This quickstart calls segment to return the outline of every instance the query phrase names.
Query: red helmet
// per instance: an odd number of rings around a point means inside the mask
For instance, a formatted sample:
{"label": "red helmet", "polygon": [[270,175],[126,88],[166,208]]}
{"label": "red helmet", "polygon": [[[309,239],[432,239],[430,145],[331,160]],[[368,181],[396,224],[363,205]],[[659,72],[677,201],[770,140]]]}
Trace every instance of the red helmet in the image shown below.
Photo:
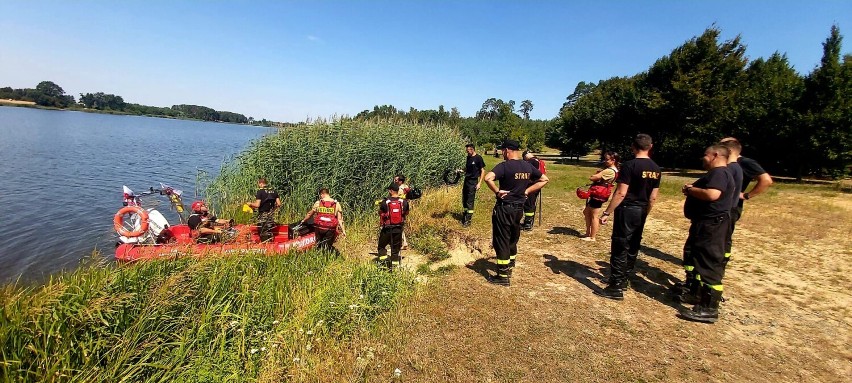
{"label": "red helmet", "polygon": [[590,197],[590,193],[588,190],[581,188],[583,187],[578,187],[576,190],[576,194],[578,198],[583,199],[587,199]]}
{"label": "red helmet", "polygon": [[206,207],[205,201],[199,200],[192,203],[191,208],[194,211],[201,211],[202,208]]}

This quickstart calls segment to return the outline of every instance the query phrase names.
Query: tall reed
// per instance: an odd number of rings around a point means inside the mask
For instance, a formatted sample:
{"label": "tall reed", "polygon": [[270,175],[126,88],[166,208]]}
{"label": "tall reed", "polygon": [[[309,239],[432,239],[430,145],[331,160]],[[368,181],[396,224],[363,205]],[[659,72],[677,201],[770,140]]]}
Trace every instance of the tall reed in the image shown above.
{"label": "tall reed", "polygon": [[383,196],[394,175],[403,174],[409,179],[409,183],[421,187],[439,186],[445,168],[461,168],[464,163],[464,140],[453,127],[414,125],[403,122],[379,121],[356,121],[343,119],[328,122],[321,121],[295,128],[282,129],[278,134],[267,136],[252,143],[248,149],[224,165],[219,176],[207,187],[207,194],[223,215],[247,220],[248,216],[239,210],[242,203],[252,199],[258,177],[267,177],[271,186],[281,192],[284,220],[296,218],[305,212],[316,199],[318,188],[325,187],[346,207],[347,214],[357,214],[372,210],[374,200]]}

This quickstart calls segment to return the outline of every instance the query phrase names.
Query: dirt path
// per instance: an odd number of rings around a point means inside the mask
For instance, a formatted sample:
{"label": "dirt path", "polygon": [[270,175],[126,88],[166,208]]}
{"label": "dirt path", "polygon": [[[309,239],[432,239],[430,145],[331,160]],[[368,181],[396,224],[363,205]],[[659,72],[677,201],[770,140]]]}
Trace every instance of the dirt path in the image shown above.
{"label": "dirt path", "polygon": [[686,322],[675,317],[679,305],[667,295],[670,284],[683,278],[679,257],[689,223],[680,215],[682,199],[663,197],[647,223],[638,270],[624,301],[611,301],[592,294],[603,286],[608,265],[610,228],[605,227],[596,242],[582,242],[578,236],[583,229],[581,201],[564,194],[546,198],[545,225],[522,235],[518,262],[510,288],[486,284],[484,274],[494,271],[489,229],[459,229],[469,246],[456,242],[453,253],[456,264],[475,261],[440,280],[399,315],[395,332],[386,336],[377,354],[379,362],[365,372],[368,381],[386,381],[395,367],[401,369],[403,382],[431,382],[706,381],[842,382],[852,375],[852,299],[849,292],[852,287],[852,195],[824,195],[785,191],[750,203],[735,235],[734,257],[725,277],[725,297],[720,321],[714,325]]}

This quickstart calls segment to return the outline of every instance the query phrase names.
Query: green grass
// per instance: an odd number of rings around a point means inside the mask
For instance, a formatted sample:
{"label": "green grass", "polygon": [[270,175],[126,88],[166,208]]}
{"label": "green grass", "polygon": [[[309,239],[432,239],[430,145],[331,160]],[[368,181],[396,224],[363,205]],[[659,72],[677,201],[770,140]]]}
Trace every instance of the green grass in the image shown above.
{"label": "green grass", "polygon": [[[335,344],[370,329],[375,319],[392,308],[414,289],[413,275],[402,273],[389,274],[370,265],[341,259],[325,253],[312,252],[276,257],[254,256],[145,262],[127,267],[88,267],[54,278],[44,286],[36,288],[8,286],[1,291],[0,340],[2,347],[1,382],[78,381],[191,382],[200,381],[250,381],[259,378],[263,366],[274,365],[279,373],[293,365],[294,357],[305,362],[322,356],[322,344]],[[313,339],[333,340],[324,343]]]}

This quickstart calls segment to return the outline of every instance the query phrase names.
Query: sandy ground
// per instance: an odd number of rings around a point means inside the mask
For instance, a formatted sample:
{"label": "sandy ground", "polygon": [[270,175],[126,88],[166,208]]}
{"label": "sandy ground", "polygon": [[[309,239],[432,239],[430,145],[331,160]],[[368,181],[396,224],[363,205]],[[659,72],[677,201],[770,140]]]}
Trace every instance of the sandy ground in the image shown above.
{"label": "sandy ground", "polygon": [[852,294],[852,195],[832,192],[778,188],[776,192],[749,201],[735,235],[734,254],[724,281],[726,301],[722,304],[720,321],[713,325],[688,322],[675,317],[679,305],[668,296],[669,285],[683,278],[680,256],[689,223],[681,215],[682,199],[664,195],[648,220],[636,276],[623,302],[596,297],[592,292],[603,287],[608,268],[610,227],[604,227],[596,242],[581,241],[578,236],[585,231],[581,213],[583,203],[571,195],[573,191],[547,191],[544,225],[522,235],[519,257],[511,288],[487,284],[483,276],[494,271],[487,216],[476,216],[480,223],[469,229],[457,228],[457,238],[451,241],[451,259],[443,262],[460,266],[450,275],[431,279],[428,288],[392,320],[391,330],[369,346],[370,362],[364,367],[364,350],[354,350],[353,358],[360,357],[361,366],[352,381],[387,381],[397,367],[401,372],[399,382],[534,382],[707,381],[842,382],[852,375]]}
{"label": "sandy ground", "polygon": [[33,105],[37,104],[35,102],[7,99],[0,99],[0,104],[24,105]]}

